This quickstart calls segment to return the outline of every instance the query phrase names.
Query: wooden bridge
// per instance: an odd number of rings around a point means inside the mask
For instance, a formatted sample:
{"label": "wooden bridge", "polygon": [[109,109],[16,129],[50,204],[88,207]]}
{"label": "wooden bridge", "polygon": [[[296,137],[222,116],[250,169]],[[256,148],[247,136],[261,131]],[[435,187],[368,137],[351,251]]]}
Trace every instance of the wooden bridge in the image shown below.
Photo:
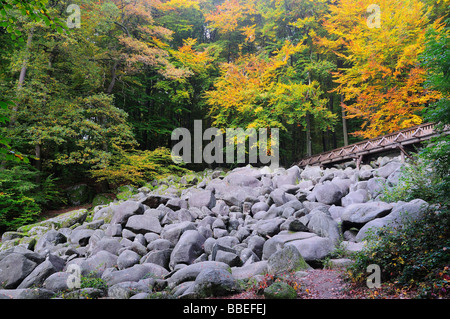
{"label": "wooden bridge", "polygon": [[[362,160],[365,155],[373,154],[383,152],[394,149],[398,149],[401,153],[403,159],[405,155],[409,157],[409,155],[404,147],[413,144],[428,140],[440,134],[435,129],[435,123],[428,123],[413,127],[375,138],[339,148],[309,157],[302,160],[297,164],[300,167],[304,167],[308,165],[323,165],[335,163],[353,159],[357,161],[357,165],[358,169]],[[448,135],[450,129],[447,127],[445,131]]]}

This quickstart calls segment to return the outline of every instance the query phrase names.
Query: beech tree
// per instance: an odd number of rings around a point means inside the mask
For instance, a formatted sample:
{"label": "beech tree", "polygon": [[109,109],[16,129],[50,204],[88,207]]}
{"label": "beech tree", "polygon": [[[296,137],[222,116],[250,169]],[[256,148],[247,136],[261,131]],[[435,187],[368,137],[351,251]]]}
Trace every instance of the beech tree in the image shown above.
{"label": "beech tree", "polygon": [[368,0],[355,1],[351,0],[342,0],[335,6],[330,6],[330,13],[324,21],[323,25],[330,37],[318,37],[318,43],[345,60],[346,65],[335,73],[335,81],[338,85],[336,91],[345,97],[342,105],[346,112],[348,119],[357,118],[364,120],[360,130],[352,133],[365,138],[371,138],[423,123],[420,112],[427,104],[439,98],[439,92],[424,89],[426,70],[418,63],[419,55],[424,50],[426,26],[429,22],[428,15],[431,9],[427,9],[424,3],[417,0],[409,1],[379,1],[380,25],[373,27],[368,19],[370,15],[367,11],[372,2]]}

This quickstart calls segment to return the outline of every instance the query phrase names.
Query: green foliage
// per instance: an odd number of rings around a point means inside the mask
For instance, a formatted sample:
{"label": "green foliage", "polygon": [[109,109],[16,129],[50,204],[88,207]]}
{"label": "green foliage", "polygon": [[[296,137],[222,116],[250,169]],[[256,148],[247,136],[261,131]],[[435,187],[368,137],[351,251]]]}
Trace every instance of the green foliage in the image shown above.
{"label": "green foliage", "polygon": [[89,275],[80,277],[80,287],[81,289],[86,288],[92,288],[104,290],[108,289],[108,285],[106,281],[104,279],[100,278],[99,278],[94,275],[89,274]]}
{"label": "green foliage", "polygon": [[441,195],[438,185],[443,181],[437,174],[431,162],[422,156],[420,156],[416,161],[403,166],[401,169],[398,183],[392,187],[387,184],[383,185],[382,193],[380,199],[381,200],[387,202],[410,201],[417,198],[423,199],[428,202],[432,202]]}
{"label": "green foliage", "polygon": [[65,200],[56,184],[56,180],[52,175],[42,178],[41,173],[29,165],[24,164],[4,168],[0,170],[0,230],[15,229],[23,225],[29,224],[35,221],[43,208],[48,208],[57,206],[64,202]]}
{"label": "green foliage", "polygon": [[43,21],[47,26],[51,27],[61,33],[65,30],[67,31],[67,27],[63,21],[57,17],[51,17],[48,9],[47,8],[48,0],[36,0],[32,1],[24,0],[5,0],[0,2],[0,27],[4,27],[10,35],[12,40],[18,40],[16,45],[24,42],[22,30],[16,26],[25,17],[32,20],[32,21],[39,22]]}
{"label": "green foliage", "polygon": [[442,275],[449,270],[450,256],[448,251],[450,247],[450,212],[447,207],[441,210],[429,210],[423,219],[419,221],[410,221],[402,227],[397,228],[386,226],[369,235],[367,245],[363,251],[355,254],[355,262],[349,269],[350,276],[354,281],[362,283],[366,277],[366,269],[369,264],[378,264],[382,271],[382,281],[388,281],[403,285],[414,287],[425,293],[422,297],[435,297],[448,295],[450,287],[450,277]]}
{"label": "green foliage", "polygon": [[427,32],[427,40],[425,49],[421,56],[421,61],[428,71],[426,84],[428,88],[440,91],[442,95],[442,98],[425,109],[425,116],[430,121],[437,122],[443,124],[450,124],[450,25],[450,18],[445,21],[445,22],[443,27],[439,30],[429,28]]}
{"label": "green foliage", "polygon": [[16,229],[21,226],[32,223],[34,222],[41,211],[40,207],[33,198],[26,196],[22,194],[16,194],[10,193],[0,192],[0,232],[7,230],[12,230]]}
{"label": "green foliage", "polygon": [[117,147],[117,153],[113,155],[110,161],[105,165],[99,166],[91,170],[91,174],[99,182],[106,181],[111,185],[121,185],[130,184],[136,186],[143,186],[146,182],[165,177],[172,174],[185,174],[191,172],[188,170],[173,163],[170,150],[166,148],[158,148],[152,151],[143,151],[125,152]]}

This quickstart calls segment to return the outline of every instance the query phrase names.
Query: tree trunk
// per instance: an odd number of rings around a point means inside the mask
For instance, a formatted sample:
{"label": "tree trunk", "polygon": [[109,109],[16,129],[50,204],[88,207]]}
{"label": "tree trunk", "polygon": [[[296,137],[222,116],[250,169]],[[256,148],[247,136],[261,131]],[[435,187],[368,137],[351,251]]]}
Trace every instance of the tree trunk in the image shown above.
{"label": "tree trunk", "polygon": [[306,143],[307,157],[313,156],[312,155],[312,150],[311,131],[311,126],[310,113],[306,114]]}
{"label": "tree trunk", "polygon": [[106,92],[108,95],[112,93],[116,80],[116,71],[119,63],[118,59],[117,61],[115,61],[113,66],[111,74],[112,74],[112,78],[110,83],[108,87]]}
{"label": "tree trunk", "polygon": [[[18,96],[23,86],[25,79],[27,69],[30,56],[30,47],[31,47],[34,30],[33,26],[29,31],[26,46],[26,54],[24,60],[23,60],[18,82],[17,91],[17,96]],[[9,128],[14,126],[17,119],[18,106],[17,101],[12,109],[12,112],[9,124]]]}
{"label": "tree trunk", "polygon": [[344,108],[342,107],[344,98],[342,94],[341,97],[341,101],[342,115],[343,133],[344,142],[344,146],[348,146],[349,145],[348,136],[347,127],[346,114]]}
{"label": "tree trunk", "polygon": [[40,144],[36,144],[35,147],[35,156],[36,158],[35,163],[35,167],[39,172],[39,173],[36,177],[36,183],[39,185],[41,181],[41,177],[40,174],[42,166],[41,153],[41,146]]}

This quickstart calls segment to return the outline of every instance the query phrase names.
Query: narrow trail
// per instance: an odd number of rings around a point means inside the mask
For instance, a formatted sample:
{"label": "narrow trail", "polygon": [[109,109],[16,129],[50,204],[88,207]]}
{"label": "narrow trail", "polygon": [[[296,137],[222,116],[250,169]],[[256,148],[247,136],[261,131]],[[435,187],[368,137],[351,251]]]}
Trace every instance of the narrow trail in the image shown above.
{"label": "narrow trail", "polygon": [[303,292],[302,298],[307,299],[341,299],[348,298],[348,296],[345,292],[347,285],[343,280],[341,276],[341,270],[323,269],[313,269],[307,271],[308,275],[299,279],[298,282],[301,283]]}

